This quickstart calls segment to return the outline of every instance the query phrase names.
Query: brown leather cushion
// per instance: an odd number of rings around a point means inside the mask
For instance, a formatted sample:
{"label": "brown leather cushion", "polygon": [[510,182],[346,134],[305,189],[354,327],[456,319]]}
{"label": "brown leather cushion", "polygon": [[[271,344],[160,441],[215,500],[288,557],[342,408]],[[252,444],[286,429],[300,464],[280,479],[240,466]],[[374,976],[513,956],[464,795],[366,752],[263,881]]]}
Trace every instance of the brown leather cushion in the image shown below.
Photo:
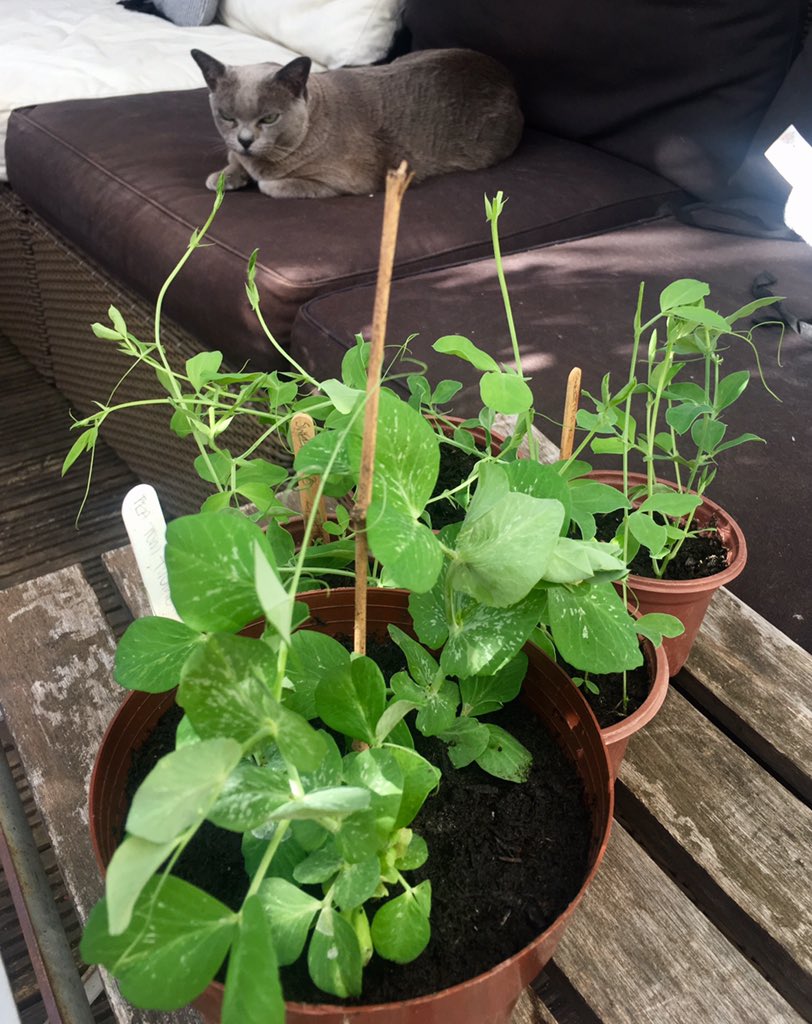
{"label": "brown leather cushion", "polygon": [[515,0],[503,5],[490,0],[407,0],[405,19],[417,48],[464,46],[486,51],[504,62],[516,76],[528,121],[534,128],[589,143],[656,171],[699,197],[711,198],[743,159],[755,129],[800,47],[808,0],[578,0]]}
{"label": "brown leather cushion", "polygon": [[[48,223],[108,271],[151,301],[183,252],[193,229],[205,222],[214,196],[204,188],[205,176],[225,163],[223,146],[213,126],[205,90],[43,104],[13,113],[9,126],[7,153],[11,184],[27,204]],[[260,248],[258,279],[266,319],[281,340],[286,338],[298,307],[316,294],[375,279],[383,204],[381,195],[315,200],[273,200],[251,189],[227,195],[208,239],[215,244],[196,252],[169,292],[166,311],[208,347],[222,348],[234,361],[252,360],[255,365],[274,365],[279,360],[259,330],[244,296],[246,262],[254,248]],[[398,275],[465,261],[490,251],[481,196],[503,189],[511,198],[504,220],[505,251],[606,229],[652,215],[674,188],[649,172],[579,144],[531,131],[513,158],[484,172],[451,174],[411,188],[406,195],[397,255]]]}
{"label": "brown leather cushion", "polygon": [[[585,390],[599,395],[601,375],[610,370],[616,389],[627,378],[631,341],[631,325],[640,281],[647,281],[647,312],[655,312],[660,288],[678,277],[696,277],[711,284],[712,306],[726,315],[751,300],[751,282],[766,269],[778,279],[773,288],[801,318],[812,319],[812,249],[798,242],[750,239],[688,227],[667,219],[589,238],[548,246],[510,256],[504,261],[526,373],[530,375],[538,409],[555,422],[541,421],[541,428],[558,442],[567,374],[575,364],[583,368]],[[780,330],[760,327],[756,332],[766,380],[782,400],[777,403],[760,385],[749,346],[733,341],[724,356],[724,374],[743,368],[751,369],[751,385],[726,416],[729,439],[749,431],[766,438],[767,444],[750,443],[723,454],[711,494],[739,521],[748,538],[750,564],[731,589],[796,641],[812,651],[812,610],[808,580],[812,573],[807,526],[812,499],[812,426],[808,413],[812,380],[812,346],[789,332],[783,343],[783,368],[775,361]],[[481,408],[475,376],[465,362],[433,353],[431,345],[440,335],[465,334],[501,361],[513,360],[493,261],[486,259],[466,267],[436,271],[396,282],[392,292],[387,339],[394,347],[418,331],[410,346],[412,354],[429,364],[432,383],[446,377],[466,382],[465,390],[454,399],[454,412],[465,416]],[[299,313],[292,335],[292,350],[301,362],[323,378],[339,374],[341,357],[359,331],[369,336],[371,288],[354,288],[308,302]]]}

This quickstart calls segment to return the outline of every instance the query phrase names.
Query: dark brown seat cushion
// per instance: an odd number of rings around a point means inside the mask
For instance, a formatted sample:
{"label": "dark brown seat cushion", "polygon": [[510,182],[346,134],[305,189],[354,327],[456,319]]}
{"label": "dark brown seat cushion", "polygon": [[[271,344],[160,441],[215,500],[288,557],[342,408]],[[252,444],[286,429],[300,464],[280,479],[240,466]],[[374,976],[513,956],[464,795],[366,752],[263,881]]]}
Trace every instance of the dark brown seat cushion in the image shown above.
{"label": "dark brown seat cushion", "polygon": [[[193,229],[205,222],[214,196],[203,187],[206,175],[224,164],[224,149],[212,121],[205,90],[45,104],[13,113],[8,129],[7,154],[11,184],[26,203],[50,225],[113,275],[151,301],[184,249]],[[166,312],[207,346],[223,349],[235,361],[251,360],[254,365],[273,365],[277,359],[258,329],[244,295],[245,264],[254,248],[261,250],[258,277],[265,317],[280,339],[285,340],[299,305],[318,294],[375,278],[383,203],[381,195],[315,200],[273,200],[251,189],[227,195],[208,239],[215,244],[196,253],[169,293]],[[482,196],[503,189],[511,200],[503,222],[506,251],[603,230],[653,215],[675,188],[654,174],[577,143],[530,131],[515,156],[484,172],[451,174],[412,188],[406,196],[398,248],[397,273],[403,274],[478,258],[489,251]]]}
{"label": "dark brown seat cushion", "polygon": [[[575,364],[583,368],[585,390],[600,394],[600,376],[610,370],[615,388],[626,378],[631,347],[631,325],[640,281],[647,281],[647,310],[655,312],[661,287],[678,277],[696,277],[711,284],[712,306],[726,315],[750,301],[753,278],[767,269],[778,279],[772,291],[788,298],[786,305],[804,319],[812,319],[812,249],[799,242],[750,239],[688,227],[669,219],[580,240],[539,248],[507,257],[505,267],[527,374],[531,375],[538,410],[560,423],[567,374]],[[723,454],[711,494],[738,519],[748,538],[750,565],[732,587],[745,601],[806,648],[812,651],[812,606],[809,510],[812,505],[812,426],[809,414],[812,385],[812,346],[791,331],[784,336],[782,367],[775,361],[780,330],[760,327],[756,333],[766,380],[782,401],[776,402],[760,385],[749,346],[732,342],[725,355],[724,374],[743,367],[751,370],[751,385],[730,411],[728,438],[749,431],[766,438],[767,444],[747,444]],[[432,352],[432,341],[445,334],[466,334],[500,360],[511,361],[511,348],[493,262],[487,259],[471,265],[422,274],[394,284],[387,337],[394,347],[416,332],[410,352],[430,365],[432,382],[447,377],[468,383],[454,401],[454,413],[466,415],[479,409],[481,402],[466,363]],[[292,350],[298,359],[323,378],[339,373],[340,359],[359,330],[368,336],[372,296],[370,288],[355,288],[308,302],[301,310],[293,329]],[[554,423],[541,424],[557,442],[560,429]]]}

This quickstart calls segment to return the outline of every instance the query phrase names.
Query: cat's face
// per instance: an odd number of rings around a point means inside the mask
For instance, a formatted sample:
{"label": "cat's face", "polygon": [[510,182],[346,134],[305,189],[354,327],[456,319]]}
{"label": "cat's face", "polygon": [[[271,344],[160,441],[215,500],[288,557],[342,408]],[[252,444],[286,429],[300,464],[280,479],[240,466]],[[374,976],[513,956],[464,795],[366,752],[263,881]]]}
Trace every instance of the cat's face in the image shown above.
{"label": "cat's face", "polygon": [[192,55],[202,70],[210,91],[210,102],[215,123],[229,149],[240,155],[267,160],[296,147],[307,133],[308,119],[306,83],[310,68],[310,59],[298,58],[282,68],[271,63],[237,67],[225,66],[201,51],[193,50]]}

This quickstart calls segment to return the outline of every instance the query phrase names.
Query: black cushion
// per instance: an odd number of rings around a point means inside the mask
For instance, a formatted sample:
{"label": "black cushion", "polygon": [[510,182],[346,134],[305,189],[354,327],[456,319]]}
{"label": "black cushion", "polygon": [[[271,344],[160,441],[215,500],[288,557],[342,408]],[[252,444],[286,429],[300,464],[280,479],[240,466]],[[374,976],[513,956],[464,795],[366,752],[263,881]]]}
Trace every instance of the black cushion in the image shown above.
{"label": "black cushion", "polygon": [[406,17],[415,48],[465,46],[491,53],[515,73],[529,123],[538,129],[593,144],[663,175],[699,197],[710,197],[723,187],[744,156],[753,133],[800,47],[808,0],[587,0],[516,0],[500,5],[488,0],[407,0]]}

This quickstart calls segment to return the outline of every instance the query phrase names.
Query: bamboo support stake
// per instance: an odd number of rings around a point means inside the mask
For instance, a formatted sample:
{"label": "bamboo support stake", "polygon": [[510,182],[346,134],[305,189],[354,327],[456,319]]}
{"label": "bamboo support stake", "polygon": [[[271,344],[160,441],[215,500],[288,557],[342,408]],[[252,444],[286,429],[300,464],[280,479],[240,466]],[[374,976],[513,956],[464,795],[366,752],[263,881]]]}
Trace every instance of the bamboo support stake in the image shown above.
{"label": "bamboo support stake", "polygon": [[366,518],[372,495],[380,385],[384,354],[384,345],[394,259],[400,213],[403,197],[413,176],[404,160],[398,168],[387,173],[385,200],[378,271],[373,310],[371,341],[367,377],[366,400],[360,473],[351,520],[356,535],[355,550],[355,590],[354,651],[362,655],[366,652],[367,582],[369,553],[366,531]]}
{"label": "bamboo support stake", "polygon": [[579,367],[574,367],[570,372],[567,383],[560,449],[560,458],[565,461],[571,457],[573,449],[576,423],[581,387],[582,372]]}
{"label": "bamboo support stake", "polygon": [[[296,413],[291,420],[291,436],[294,455],[310,440],[315,436],[315,426],[312,417],[306,413]],[[310,517],[319,485],[319,478],[316,474],[299,479],[298,488],[301,513],[306,523]],[[323,539],[327,539],[323,526],[327,515],[325,502],[323,497],[318,504],[314,518],[314,533]]]}

